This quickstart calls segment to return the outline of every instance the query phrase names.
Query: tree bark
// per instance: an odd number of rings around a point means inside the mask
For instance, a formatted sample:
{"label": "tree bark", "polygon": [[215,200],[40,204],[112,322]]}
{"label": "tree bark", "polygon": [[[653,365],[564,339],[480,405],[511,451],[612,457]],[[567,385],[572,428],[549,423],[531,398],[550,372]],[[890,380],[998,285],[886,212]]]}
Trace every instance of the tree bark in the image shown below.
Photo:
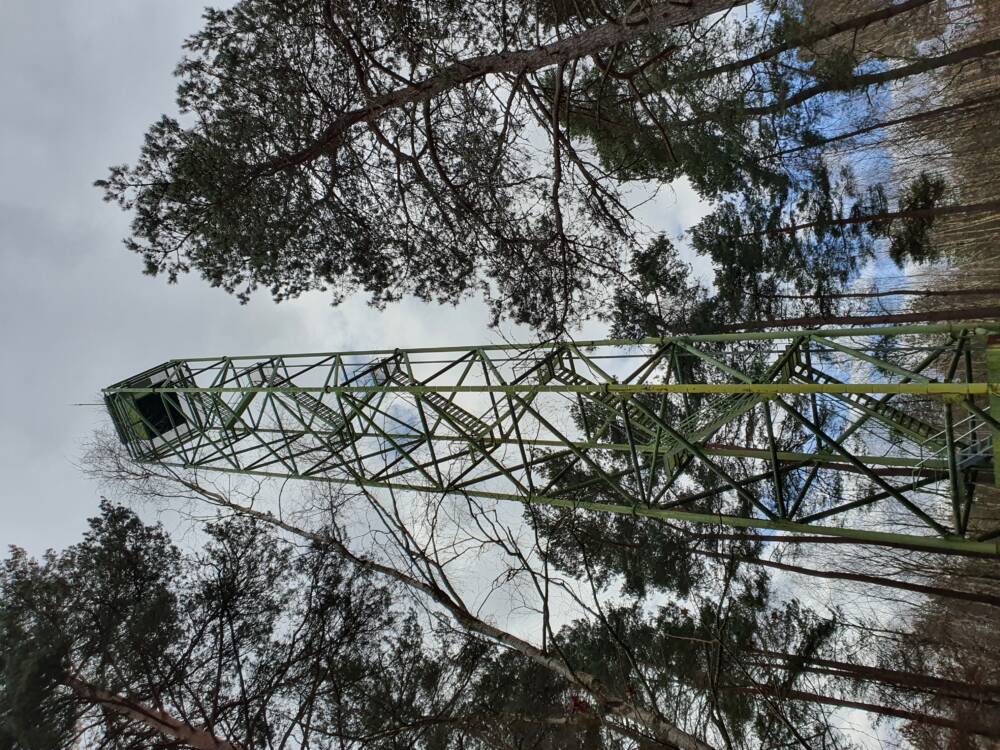
{"label": "tree bark", "polygon": [[889,706],[837,698],[807,691],[793,690],[769,686],[757,686],[755,687],[723,687],[734,692],[768,695],[772,695],[785,700],[795,700],[856,709],[882,716],[897,718],[912,722],[949,729],[956,731],[978,735],[994,739],[1000,739],[1000,729],[973,723],[966,718],[960,721],[941,716],[901,709]]}
{"label": "tree bark", "polygon": [[721,333],[760,330],[776,327],[787,327],[791,326],[810,327],[834,324],[845,325],[881,325],[899,323],[946,321],[961,321],[979,319],[993,319],[1000,318],[1000,306],[985,307],[908,313],[900,313],[880,315],[850,316],[819,316],[777,319],[768,321],[759,321],[721,326],[716,330]]}
{"label": "tree bark", "polygon": [[195,750],[243,750],[239,745],[218,737],[207,730],[195,728],[161,710],[149,707],[131,699],[105,691],[78,677],[67,675],[63,682],[81,699],[88,702],[150,727],[161,734]]}
{"label": "tree bark", "polygon": [[922,111],[909,115],[884,121],[826,138],[815,143],[805,144],[768,154],[766,158],[774,158],[809,150],[874,132],[881,129],[885,129],[900,125],[923,121],[969,108],[969,109],[1000,100],[1000,92],[972,99],[952,105]]}
{"label": "tree bark", "polygon": [[[795,467],[807,464],[818,468],[849,473],[863,473],[867,475],[873,475],[891,477],[920,477],[945,479],[948,475],[946,471],[933,469],[917,469],[910,467],[879,467],[863,470],[849,463],[823,460],[811,460],[807,462],[796,463]],[[707,442],[703,446],[710,449],[729,450],[755,450],[750,446],[729,443]],[[708,493],[702,492],[690,497],[685,496],[678,499],[687,502],[694,499],[699,499]],[[774,475],[769,472],[754,477],[754,481],[765,479]]]}
{"label": "tree bark", "polygon": [[[924,554],[928,554],[928,550],[901,543],[812,535],[795,535],[750,533],[745,534],[718,532],[714,533],[692,533],[688,536],[693,539],[718,540],[743,540],[755,542],[795,544],[831,544],[875,546],[907,550]],[[933,551],[934,555],[947,555],[995,559],[996,555],[986,552],[968,552],[953,550],[940,549]]]}
{"label": "tree bark", "polygon": [[322,131],[308,147],[280,157],[258,167],[256,172],[273,173],[310,162],[335,149],[351,127],[381,118],[385,112],[429,100],[445,92],[486,76],[502,74],[521,75],[572,61],[668,28],[693,22],[720,11],[747,4],[750,0],[691,0],[686,3],[662,2],[618,22],[601,25],[578,34],[537,48],[504,52],[457,61],[415,84],[399,88],[372,99],[365,106],[342,114]]}
{"label": "tree bark", "polygon": [[820,222],[815,221],[747,233],[741,237],[771,236],[794,233],[822,225],[828,227],[857,225],[877,221],[881,222],[900,219],[935,218],[942,216],[996,212],[1000,212],[1000,199],[973,204],[939,206],[931,208],[894,211],[871,215],[842,217]]}
{"label": "tree bark", "polygon": [[[978,603],[1000,608],[1000,597],[992,595],[961,591],[897,580],[875,575],[813,569],[770,560],[751,558],[738,558],[743,562],[810,577],[837,580],[851,581],[928,595]],[[730,559],[728,555],[697,549],[696,554],[722,560]]]}
{"label": "tree bark", "polygon": [[[986,693],[1000,696],[1000,685],[984,684],[974,684],[935,676],[858,664],[814,657],[805,659],[806,663],[830,668],[843,672],[848,672],[857,679],[868,679],[899,686],[935,690],[948,690],[962,695],[971,700],[980,700]],[[797,660],[802,658],[794,654],[760,649],[755,652],[768,657],[786,660]]]}
{"label": "tree bark", "polygon": [[845,32],[859,30],[878,22],[885,21],[919,7],[930,4],[936,0],[909,0],[843,21],[834,22],[794,39],[767,49],[750,57],[705,69],[689,75],[671,79],[670,83],[686,83],[742,70],[772,59],[785,52],[831,38]]}
{"label": "tree bark", "polygon": [[[805,88],[792,95],[765,106],[744,108],[738,111],[743,116],[759,117],[786,111],[824,93],[855,90],[876,86],[1000,52],[1000,39],[993,39],[940,55],[921,59],[916,62],[881,72],[852,76],[847,82],[823,82]],[[715,119],[715,115],[691,121],[700,122]]]}
{"label": "tree bark", "polygon": [[812,300],[814,301],[844,299],[875,299],[890,296],[950,297],[957,296],[1000,296],[1000,287],[986,287],[979,289],[974,288],[954,290],[947,289],[943,290],[901,289],[868,292],[821,294],[788,294],[758,295],[762,299]]}

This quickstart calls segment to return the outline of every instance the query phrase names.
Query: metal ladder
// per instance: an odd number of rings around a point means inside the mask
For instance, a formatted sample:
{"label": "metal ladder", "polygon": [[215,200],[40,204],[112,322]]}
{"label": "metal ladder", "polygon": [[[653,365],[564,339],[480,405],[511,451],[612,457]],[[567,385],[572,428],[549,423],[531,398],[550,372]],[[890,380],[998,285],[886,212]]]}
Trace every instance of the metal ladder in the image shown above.
{"label": "metal ladder", "polygon": [[[851,403],[873,417],[882,417],[909,434],[919,442],[936,442],[937,437],[942,434],[940,427],[928,423],[880,400],[868,394],[852,392],[853,393],[831,394],[837,399]],[[803,382],[817,382],[823,384],[844,385],[842,381],[825,372],[800,363],[793,371],[793,375]]]}
{"label": "metal ladder", "polygon": [[[429,406],[437,414],[466,432],[480,439],[489,438],[492,428],[480,419],[441,394],[434,392],[424,392],[414,395],[419,401]],[[390,360],[371,372],[376,384],[382,386],[390,382],[401,387],[419,387],[425,384],[416,380],[402,370],[396,360]]]}
{"label": "metal ladder", "polygon": [[[349,425],[340,414],[311,394],[303,391],[280,392],[281,397],[289,398],[297,404],[310,417],[306,425],[308,429],[313,429],[314,421],[319,421],[327,428],[325,432],[317,436],[333,448],[341,448],[352,442],[353,436]],[[261,385],[266,384],[272,387],[278,387],[286,379],[275,369],[267,376],[259,369],[250,374],[251,381],[259,379]]]}

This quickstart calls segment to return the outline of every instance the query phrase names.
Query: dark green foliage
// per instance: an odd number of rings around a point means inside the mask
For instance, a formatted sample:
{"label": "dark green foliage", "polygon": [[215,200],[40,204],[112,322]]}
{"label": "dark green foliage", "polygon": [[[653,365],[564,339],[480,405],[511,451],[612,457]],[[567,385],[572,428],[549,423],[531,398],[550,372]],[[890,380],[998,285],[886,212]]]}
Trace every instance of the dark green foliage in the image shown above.
{"label": "dark green foliage", "polygon": [[629,282],[620,285],[616,288],[610,313],[611,336],[618,338],[637,338],[666,335],[677,332],[700,332],[711,328],[711,305],[708,293],[698,282],[692,279],[690,267],[682,262],[673,243],[661,234],[645,247],[633,251],[629,272]]}
{"label": "dark green foliage", "polygon": [[855,72],[859,64],[858,56],[854,50],[838,47],[818,57],[810,70],[818,82],[829,85],[833,90],[848,90],[854,83]]}
{"label": "dark green foliage", "polygon": [[716,273],[716,314],[721,321],[752,320],[778,316],[782,309],[776,295],[784,290],[811,296],[818,302],[820,314],[829,314],[831,296],[844,287],[865,261],[873,257],[875,237],[862,226],[842,223],[864,201],[872,201],[880,194],[870,189],[861,197],[851,172],[844,170],[834,178],[822,163],[818,161],[786,188],[773,192],[759,191],[726,200],[691,230],[692,245],[697,252],[711,257]]}
{"label": "dark green foliage", "polygon": [[[617,747],[613,744],[607,745],[597,730],[598,722],[586,720],[593,706],[583,700],[550,670],[528,661],[515,652],[501,651],[488,656],[480,664],[477,679],[468,687],[473,705],[489,706],[492,710],[509,717],[522,717],[523,721],[511,720],[508,735],[513,747],[530,747],[539,750],[585,750]],[[547,731],[539,731],[539,727],[532,725],[530,718],[540,716],[562,717],[567,715],[580,720],[580,724],[563,727],[556,726]]]}
{"label": "dark green foliage", "polygon": [[830,315],[838,308],[837,294],[855,277],[862,265],[873,258],[878,241],[889,235],[895,238],[900,231],[887,215],[889,203],[881,184],[860,189],[848,168],[832,176],[822,162],[817,162],[791,180],[773,188],[761,186],[728,196],[688,232],[692,250],[711,259],[715,285],[711,293],[696,280],[671,241],[662,236],[633,253],[628,279],[616,287],[610,318],[612,336],[631,337],[710,332],[734,323],[800,315]]}
{"label": "dark green foliage", "polygon": [[[766,578],[729,568],[728,596],[719,604],[707,602],[693,606],[662,605],[650,613],[637,604],[604,608],[600,621],[580,620],[560,631],[559,640],[572,662],[596,674],[607,685],[648,705],[658,705],[670,718],[680,718],[686,710],[714,723],[738,747],[780,747],[795,740],[787,725],[777,720],[765,694],[780,697],[783,690],[801,687],[802,664],[823,650],[836,623],[818,619],[796,604],[778,605],[769,601]],[[851,745],[827,724],[822,711],[816,707],[781,700],[781,711],[801,735],[813,738],[819,747],[846,748]],[[762,668],[760,653],[786,653],[791,665],[786,671]]]}
{"label": "dark green foliage", "polygon": [[[765,122],[742,114],[746,108],[767,102],[775,93],[767,86],[756,88],[742,74],[704,75],[718,64],[752,56],[754,52],[780,40],[779,28],[747,18],[737,24],[706,26],[694,37],[682,31],[641,40],[627,49],[612,50],[576,77],[574,99],[566,118],[568,132],[589,142],[596,149],[602,164],[616,180],[640,180],[666,184],[685,176],[701,196],[711,199],[756,187],[781,185],[785,180],[784,172],[759,157],[777,146],[788,124],[777,119]],[[788,88],[787,72],[769,68],[770,84]]]}
{"label": "dark green foliage", "polygon": [[[658,280],[659,296],[652,298],[646,276],[632,267],[628,281],[617,286],[612,330],[634,336],[686,331],[705,332],[736,323],[787,317],[834,315],[843,305],[838,295],[872,257],[879,242],[888,237],[890,255],[899,263],[906,257],[921,263],[938,257],[927,236],[934,216],[886,218],[892,209],[882,184],[860,185],[848,167],[830,167],[851,162],[808,150],[795,157],[781,159],[783,146],[822,143],[822,128],[841,129],[845,113],[863,108],[855,102],[858,69],[871,68],[850,44],[826,44],[820,53],[795,51],[794,45],[814,32],[818,24],[795,3],[774,3],[769,16],[705,34],[705,47],[684,43],[633,78],[614,77],[605,70],[592,73],[601,83],[583,89],[601,93],[573,112],[572,129],[593,142],[606,167],[623,178],[668,182],[684,175],[703,198],[714,201],[714,211],[689,230],[691,248],[713,260],[715,295],[693,308],[677,280]],[[943,186],[938,179],[921,175],[898,200],[900,212],[928,210],[940,201]],[[712,53],[721,48],[738,57],[751,58],[756,50],[790,44],[793,50],[751,67],[705,77],[702,72],[721,63]],[[663,309],[684,311],[684,319],[664,320]],[[796,107],[781,105],[815,89],[823,96],[806,95]],[[877,87],[866,91],[868,108],[879,99]],[[663,275],[676,273],[676,265],[664,261]]]}
{"label": "dark green foliage", "polygon": [[59,632],[50,628],[36,627],[35,632],[25,632],[12,623],[8,612],[3,611],[3,629],[0,633],[0,642],[20,644],[21,648],[14,650],[5,649],[0,658],[0,747],[4,750],[45,750],[63,745],[72,732],[75,716],[71,702],[57,691],[65,671],[67,644]]}
{"label": "dark green foliage", "polygon": [[[327,290],[335,303],[360,290],[379,306],[409,295],[451,304],[473,293],[485,297],[494,314],[552,332],[599,309],[607,283],[621,279],[623,250],[634,242],[632,214],[620,195],[622,184],[636,179],[660,186],[684,176],[703,198],[724,202],[700,236],[719,230],[727,241],[736,240],[735,210],[750,233],[772,226],[805,196],[808,203],[823,185],[800,185],[802,167],[772,158],[785,144],[814,140],[829,103],[810,95],[792,108],[782,102],[818,86],[826,91],[850,89],[858,62],[849,46],[831,46],[805,66],[785,44],[810,37],[817,25],[794,3],[777,3],[773,13],[747,16],[737,22],[640,32],[627,41],[549,65],[507,70],[502,61],[470,74],[447,66],[499,51],[534,50],[556,38],[569,40],[636,10],[635,4],[608,2],[423,3],[243,0],[227,11],[207,11],[204,29],[186,42],[187,55],[177,68],[180,117],[164,117],[150,128],[138,160],[97,182],[107,198],[133,213],[129,247],[144,258],[146,272],[174,279],[191,269],[243,300],[263,286],[279,301],[312,289]],[[767,267],[779,267],[823,293],[840,279],[852,248],[838,245],[846,234],[819,231],[813,240],[775,239],[756,249],[738,241],[739,271],[757,272],[755,292],[768,289]],[[427,83],[428,98],[415,95],[414,80]],[[649,328],[656,321],[642,320],[631,328]]]}
{"label": "dark green foliage", "polygon": [[[188,54],[177,69],[181,119],[164,117],[150,129],[136,165],[116,167],[98,184],[111,199],[134,214],[129,247],[144,257],[147,274],[165,273],[172,282],[190,269],[244,300],[257,287],[266,287],[278,301],[314,288],[329,290],[335,303],[361,289],[379,306],[411,293],[424,300],[454,303],[473,292],[486,294],[496,312],[539,327],[560,327],[600,266],[613,267],[619,214],[606,200],[594,198],[568,162],[556,209],[549,197],[551,179],[538,173],[523,133],[530,114],[519,99],[511,110],[498,109],[492,84],[483,79],[438,95],[425,109],[419,102],[384,110],[367,125],[352,114],[377,95],[399,87],[407,77],[422,78],[451,61],[495,50],[499,33],[515,46],[535,29],[526,8],[512,7],[497,18],[492,4],[437,2],[427,5],[369,2],[342,3],[243,0],[230,10],[207,12],[205,28],[186,43]],[[327,127],[339,120],[344,129],[324,142]]]}
{"label": "dark green foliage", "polygon": [[690,542],[679,535],[674,535],[641,520],[607,514],[594,514],[578,519],[552,514],[543,516],[539,527],[551,544],[549,558],[557,568],[582,578],[592,577],[597,586],[605,586],[620,577],[623,592],[631,596],[644,597],[654,590],[669,590],[686,597],[704,568],[698,558],[691,554]]}
{"label": "dark green foliage", "polygon": [[[548,560],[559,569],[584,580],[593,580],[596,585],[603,588],[620,579],[624,593],[642,598],[655,591],[669,591],[687,597],[704,569],[701,561],[691,553],[691,542],[683,535],[662,524],[649,523],[646,519],[607,513],[585,513],[547,509],[531,509],[525,515],[548,543]],[[552,473],[559,476],[560,487],[573,487],[593,479],[593,473],[579,466],[567,470],[564,460],[552,465]],[[574,490],[573,497],[578,500],[613,503],[621,499],[598,483],[592,483],[584,489]]]}
{"label": "dark green foliage", "polygon": [[[104,691],[181,716],[198,714],[211,725],[231,727],[229,739],[249,748],[303,729],[300,721],[290,720],[280,707],[297,707],[322,713],[324,722],[341,713],[359,727],[372,720],[383,729],[392,716],[411,715],[436,687],[435,666],[423,656],[415,623],[390,611],[388,592],[351,574],[336,558],[319,550],[297,551],[251,520],[230,520],[208,526],[209,543],[198,557],[184,556],[173,546],[161,528],[147,526],[126,509],[105,504],[82,542],[59,555],[50,554],[40,565],[18,552],[5,562],[0,588],[0,657],[4,668],[0,689],[2,735],[10,748],[68,748],[75,728],[103,717],[95,734],[116,747],[169,747],[172,741],[149,727],[75,698],[65,679],[76,676]],[[401,638],[391,652],[385,648],[398,623]],[[394,712],[388,716],[378,700],[393,700]]]}
{"label": "dark green foliage", "polygon": [[[931,241],[930,233],[935,221],[934,215],[904,216],[892,223],[892,227],[889,233],[889,256],[900,266],[909,261],[917,263],[928,263],[939,259],[940,253]],[[947,184],[943,177],[923,172],[907,187],[899,201],[899,211],[903,213],[929,211],[939,206],[947,188]]]}
{"label": "dark green foliage", "polygon": [[135,685],[152,665],[160,664],[176,633],[176,609],[170,584],[178,570],[178,554],[160,530],[144,526],[131,512],[104,503],[101,516],[92,520],[84,541],[61,556],[49,555],[39,564],[18,551],[4,563],[0,588],[0,624],[3,634],[0,651],[5,673],[2,685],[5,729],[14,743],[11,747],[56,747],[68,737],[77,714],[65,690],[58,687],[66,674],[84,666],[112,692]]}
{"label": "dark green foliage", "polygon": [[[204,548],[197,554],[179,552],[159,526],[147,526],[132,511],[106,503],[81,543],[36,563],[16,549],[0,573],[0,747],[11,750],[52,750],[71,747],[82,736],[90,748],[177,748],[177,739],[80,692],[71,684],[74,678],[132,705],[162,711],[242,747],[297,747],[338,748],[345,742],[374,750],[488,748],[506,743],[551,750],[582,748],[578,731],[559,722],[567,713],[567,688],[563,678],[513,652],[502,652],[476,639],[425,631],[417,614],[394,603],[393,591],[322,546],[296,547],[257,520],[236,517],[207,524]],[[597,725],[586,722],[588,736],[597,737]]]}
{"label": "dark green foliage", "polygon": [[[114,700],[161,711],[241,747],[299,747],[308,733],[312,748],[341,747],[341,740],[371,749],[475,750],[508,746],[554,750],[634,750],[635,746],[609,730],[603,717],[617,708],[616,695],[646,710],[658,709],[680,726],[695,726],[708,710],[725,731],[750,743],[786,741],[784,731],[767,720],[767,705],[755,696],[759,684],[774,692],[797,684],[809,659],[822,653],[833,627],[795,606],[778,606],[769,601],[766,579],[733,561],[682,572],[675,568],[697,557],[659,526],[597,529],[582,525],[567,534],[565,518],[546,517],[536,523],[549,540],[556,566],[582,565],[601,587],[627,562],[612,550],[629,534],[648,550],[629,592],[637,596],[667,592],[688,596],[688,604],[629,604],[601,607],[597,619],[576,621],[553,634],[548,651],[571,668],[595,675],[603,687],[591,693],[568,682],[563,674],[518,653],[449,631],[425,631],[416,612],[401,608],[392,591],[321,546],[295,547],[257,520],[234,518],[209,524],[202,552],[180,553],[160,527],[146,525],[130,511],[105,503],[82,543],[36,563],[17,550],[3,565],[0,595],[0,747],[21,750],[68,748],[81,736],[94,748],[170,748],[178,743],[166,733],[76,690],[70,677],[119,697]],[[760,672],[752,656],[760,650],[787,651],[789,669]],[[785,709],[803,727],[818,722],[808,704]],[[699,595],[718,584],[724,587],[721,607]],[[597,532],[608,544],[578,535]],[[673,547],[675,556],[655,554],[657,549]],[[548,522],[564,526],[549,536]]]}

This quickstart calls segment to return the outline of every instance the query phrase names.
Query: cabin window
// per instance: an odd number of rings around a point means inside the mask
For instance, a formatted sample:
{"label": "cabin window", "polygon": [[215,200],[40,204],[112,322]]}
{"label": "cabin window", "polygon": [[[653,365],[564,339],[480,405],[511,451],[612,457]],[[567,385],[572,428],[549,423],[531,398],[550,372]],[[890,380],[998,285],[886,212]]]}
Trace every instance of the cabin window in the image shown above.
{"label": "cabin window", "polygon": [[135,400],[135,406],[147,424],[158,437],[183,424],[187,421],[180,407],[178,394],[173,393],[143,395]]}

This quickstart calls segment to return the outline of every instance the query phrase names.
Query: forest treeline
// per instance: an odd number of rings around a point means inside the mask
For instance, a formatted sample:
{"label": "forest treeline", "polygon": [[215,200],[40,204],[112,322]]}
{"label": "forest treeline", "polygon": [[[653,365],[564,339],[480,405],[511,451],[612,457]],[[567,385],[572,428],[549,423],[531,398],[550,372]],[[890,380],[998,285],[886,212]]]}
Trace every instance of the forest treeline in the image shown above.
{"label": "forest treeline", "polygon": [[[1000,285],[997,115],[1000,111],[1000,21],[988,0],[759,1],[483,0],[405,3],[378,0],[241,0],[228,9],[209,10],[178,64],[177,112],[152,123],[138,156],[96,182],[105,198],[131,214],[127,247],[142,258],[145,272],[175,281],[190,271],[244,301],[259,290],[281,300],[322,289],[334,304],[359,293],[381,308],[411,294],[430,303],[483,299],[498,326],[517,322],[553,338],[596,316],[616,339],[930,313],[995,308]],[[1000,746],[1000,571],[996,558],[951,556],[831,538],[688,527],[623,516],[337,488],[300,489],[132,463],[108,436],[91,445],[85,464],[110,493],[78,545],[36,559],[14,549],[0,567],[0,748],[337,748],[697,750],[893,747],[986,750]],[[705,202],[705,214],[677,235],[649,230],[637,213],[682,180]],[[1000,517],[1000,496],[982,476],[973,530]],[[845,494],[848,480],[809,479],[803,487],[776,476],[785,492]],[[147,520],[152,509],[182,517],[195,546]],[[553,463],[553,477],[587,487],[586,471]],[[718,493],[719,481],[693,466],[693,492]],[[723,462],[732,475],[750,482],[750,464],[735,456]],[[711,280],[695,274],[686,259],[698,255],[711,267]],[[744,419],[732,433],[763,429]],[[898,354],[901,367],[923,354]]]}

